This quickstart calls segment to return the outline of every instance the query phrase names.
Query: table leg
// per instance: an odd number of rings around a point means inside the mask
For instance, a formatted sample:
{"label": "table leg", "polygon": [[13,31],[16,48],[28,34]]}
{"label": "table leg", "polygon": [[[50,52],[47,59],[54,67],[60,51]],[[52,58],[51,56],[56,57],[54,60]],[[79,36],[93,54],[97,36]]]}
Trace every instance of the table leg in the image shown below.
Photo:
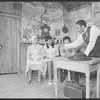
{"label": "table leg", "polygon": [[99,98],[99,88],[100,76],[100,69],[98,65],[97,74],[97,86],[96,90],[97,94],[96,92],[97,95],[97,98]]}
{"label": "table leg", "polygon": [[89,70],[86,74],[86,98],[90,98],[90,75]]}
{"label": "table leg", "polygon": [[69,70],[68,71],[68,81],[71,81],[71,75],[69,74],[71,74]]}
{"label": "table leg", "polygon": [[57,74],[57,70],[55,62],[54,63],[54,72],[55,70],[54,74],[55,84],[55,94],[57,98],[58,95],[58,87]]}

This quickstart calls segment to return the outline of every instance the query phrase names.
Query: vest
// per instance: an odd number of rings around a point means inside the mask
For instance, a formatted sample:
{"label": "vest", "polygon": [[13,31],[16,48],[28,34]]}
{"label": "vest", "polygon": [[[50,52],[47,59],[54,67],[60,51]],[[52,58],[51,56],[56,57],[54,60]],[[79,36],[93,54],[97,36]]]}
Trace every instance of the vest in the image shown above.
{"label": "vest", "polygon": [[[89,54],[90,57],[95,57],[100,58],[100,34],[97,38],[95,45],[93,49]],[[90,35],[90,31],[91,27],[88,27],[85,33],[83,34],[82,35],[84,41],[88,46]],[[87,33],[87,34],[86,35],[86,33]]]}

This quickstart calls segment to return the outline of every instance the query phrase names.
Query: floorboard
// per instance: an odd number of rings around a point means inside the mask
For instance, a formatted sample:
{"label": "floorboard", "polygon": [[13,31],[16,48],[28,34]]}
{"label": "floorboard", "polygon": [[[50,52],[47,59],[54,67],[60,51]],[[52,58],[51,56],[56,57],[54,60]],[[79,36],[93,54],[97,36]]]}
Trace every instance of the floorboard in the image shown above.
{"label": "floorboard", "polygon": [[[55,95],[55,90],[54,85],[50,85],[52,86],[48,85],[48,78],[47,80],[45,79],[43,80],[41,84],[38,84],[37,80],[37,76],[35,76],[33,77],[32,82],[31,84],[27,84],[24,74],[11,74],[7,75],[0,75],[0,98],[56,98]],[[95,79],[91,81],[91,87],[90,91],[91,89],[90,96],[91,98],[95,98],[96,96],[95,92],[96,84],[95,86],[96,82]],[[65,97],[63,93],[63,87],[60,83],[59,88],[59,94],[58,98],[67,98],[69,97]],[[85,81],[82,83],[85,84]]]}

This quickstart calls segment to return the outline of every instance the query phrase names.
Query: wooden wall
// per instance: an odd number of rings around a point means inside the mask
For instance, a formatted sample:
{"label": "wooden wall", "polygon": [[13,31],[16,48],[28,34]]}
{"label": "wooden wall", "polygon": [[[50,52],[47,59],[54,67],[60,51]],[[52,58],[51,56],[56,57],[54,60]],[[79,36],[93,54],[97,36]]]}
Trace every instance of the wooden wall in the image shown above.
{"label": "wooden wall", "polygon": [[21,21],[21,17],[19,16],[19,12],[17,8],[12,8],[14,7],[14,3],[13,2],[9,3],[11,2],[0,2],[0,43],[2,46],[2,48],[0,50],[0,74],[10,73],[14,73],[19,72],[19,62],[20,64],[19,60],[20,56],[19,58],[19,41],[20,35]]}
{"label": "wooden wall", "polygon": [[77,37],[78,35],[76,31],[76,24],[75,26],[76,21],[81,20],[79,19],[84,19],[87,23],[88,26],[95,25],[99,28],[100,28],[100,2],[92,2],[92,4],[84,8],[82,8],[78,10],[73,11],[68,13],[68,17],[66,19],[67,25],[69,29],[69,30],[68,34],[71,38],[73,42]]}

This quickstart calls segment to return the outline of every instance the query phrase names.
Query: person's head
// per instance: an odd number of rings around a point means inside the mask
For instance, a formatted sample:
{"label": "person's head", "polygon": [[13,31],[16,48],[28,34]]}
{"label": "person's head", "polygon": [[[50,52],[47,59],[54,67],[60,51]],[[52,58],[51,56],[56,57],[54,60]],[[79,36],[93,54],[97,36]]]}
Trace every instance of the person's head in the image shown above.
{"label": "person's head", "polygon": [[45,40],[46,42],[47,43],[51,45],[52,43],[52,37],[51,36],[47,36]]}
{"label": "person's head", "polygon": [[47,48],[50,44],[53,48],[54,44],[51,36],[47,36],[45,40],[47,44]]}
{"label": "person's head", "polygon": [[34,37],[33,35],[31,39],[32,43],[37,44],[39,39],[39,36],[38,35],[34,35]]}
{"label": "person's head", "polygon": [[80,33],[84,32],[84,31],[86,27],[87,26],[85,21],[83,20],[78,20],[76,23],[76,28],[78,33]]}
{"label": "person's head", "polygon": [[71,42],[71,40],[69,36],[65,36],[63,39],[63,42],[66,44]]}

